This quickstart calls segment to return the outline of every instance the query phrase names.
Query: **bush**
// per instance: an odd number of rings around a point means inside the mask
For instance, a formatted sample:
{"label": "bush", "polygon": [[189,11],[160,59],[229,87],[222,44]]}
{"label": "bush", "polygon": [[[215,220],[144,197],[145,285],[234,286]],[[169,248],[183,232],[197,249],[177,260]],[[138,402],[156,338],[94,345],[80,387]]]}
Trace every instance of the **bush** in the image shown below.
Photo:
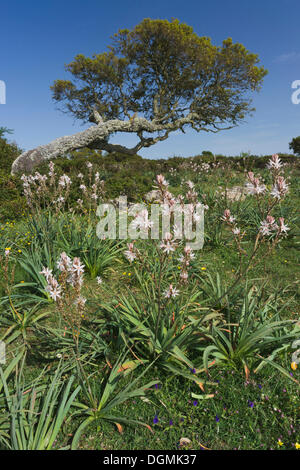
{"label": "bush", "polygon": [[293,150],[294,154],[299,155],[300,155],[300,136],[297,137],[292,139],[292,140],[289,144],[289,148]]}

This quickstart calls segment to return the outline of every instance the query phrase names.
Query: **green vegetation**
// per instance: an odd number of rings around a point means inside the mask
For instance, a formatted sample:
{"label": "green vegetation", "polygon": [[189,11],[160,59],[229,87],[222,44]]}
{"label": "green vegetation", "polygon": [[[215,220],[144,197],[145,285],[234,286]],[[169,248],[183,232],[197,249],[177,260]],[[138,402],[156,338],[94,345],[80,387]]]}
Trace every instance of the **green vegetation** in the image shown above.
{"label": "green vegetation", "polygon": [[[1,183],[0,260],[0,339],[6,342],[7,360],[0,368],[0,449],[202,449],[295,449],[300,447],[299,412],[299,368],[292,358],[294,341],[300,338],[299,309],[299,179],[300,173],[299,158],[291,156],[256,157],[252,156],[227,157],[215,156],[206,150],[197,157],[145,160],[136,155],[125,157],[116,153],[103,155],[96,150],[82,150],[42,168],[35,175],[9,176],[9,165],[20,151],[2,136],[0,140]],[[126,194],[129,202],[144,202],[146,209],[150,204],[149,190],[156,202],[181,200],[195,208],[200,203],[205,206],[205,240],[203,249],[193,251],[186,243],[176,240],[173,224],[170,233],[163,233],[160,240],[113,240],[97,238],[97,205]]]}
{"label": "green vegetation", "polygon": [[289,145],[289,147],[292,151],[293,149],[294,154],[299,155],[300,155],[300,136],[293,138]]}

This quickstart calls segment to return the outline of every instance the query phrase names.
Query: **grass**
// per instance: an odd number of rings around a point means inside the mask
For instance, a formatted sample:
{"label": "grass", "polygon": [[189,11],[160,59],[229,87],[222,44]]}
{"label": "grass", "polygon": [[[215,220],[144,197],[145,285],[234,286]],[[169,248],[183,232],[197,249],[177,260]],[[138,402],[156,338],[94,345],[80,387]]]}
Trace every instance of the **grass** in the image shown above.
{"label": "grass", "polygon": [[[54,443],[54,449],[69,446],[83,418],[80,412],[90,402],[85,386],[90,383],[94,396],[101,394],[100,383],[108,384],[110,400],[115,398],[144,371],[140,384],[158,382],[141,396],[128,398],[113,409],[114,419],[94,419],[80,436],[79,449],[119,450],[156,449],[174,450],[181,448],[180,438],[190,439],[188,449],[295,449],[300,442],[299,369],[291,370],[292,347],[288,343],[276,356],[277,364],[286,371],[284,376],[268,364],[256,373],[243,367],[232,367],[223,363],[209,368],[209,372],[200,371],[203,351],[199,345],[188,352],[189,360],[197,369],[196,375],[191,371],[190,362],[170,362],[177,372],[161,368],[149,352],[146,339],[142,348],[134,342],[138,329],[128,327],[124,319],[120,303],[122,298],[130,301],[130,292],[137,303],[141,316],[156,306],[157,293],[154,288],[150,298],[147,289],[151,284],[151,275],[144,273],[138,263],[129,264],[122,253],[126,246],[125,242],[110,255],[111,246],[99,241],[91,228],[97,223],[97,218],[63,214],[51,219],[51,237],[44,243],[42,226],[32,223],[36,215],[28,213],[21,218],[0,223],[0,254],[10,247],[10,270],[14,271],[11,286],[11,298],[16,309],[23,319],[25,310],[34,307],[41,319],[36,322],[29,320],[25,327],[26,335],[15,335],[7,346],[9,361],[17,349],[27,349],[25,368],[23,374],[28,388],[45,368],[52,378],[61,356],[66,366],[64,378],[66,384],[71,372],[75,377],[73,389],[80,385],[81,389]],[[190,164],[180,162],[174,171],[167,170],[165,175],[174,194],[182,193],[182,180],[193,180],[200,200],[209,206],[205,220],[205,243],[191,264],[191,280],[173,304],[164,304],[163,312],[180,312],[191,294],[197,295],[188,308],[186,323],[195,315],[203,316],[204,312],[226,316],[229,311],[237,322],[242,298],[238,289],[227,295],[219,306],[215,304],[213,294],[205,293],[206,280],[220,278],[220,287],[225,291],[236,281],[239,264],[239,256],[229,232],[219,221],[227,206],[248,231],[241,245],[249,258],[257,224],[260,220],[251,197],[244,200],[231,201],[221,194],[224,189],[244,185],[244,168],[233,162],[229,168],[218,167],[207,172],[194,171]],[[267,320],[278,314],[281,320],[299,320],[300,280],[299,229],[299,164],[293,163],[284,170],[290,177],[290,191],[285,201],[276,208],[275,217],[284,216],[290,228],[288,235],[265,260],[262,249],[257,264],[239,281],[238,288],[254,287],[264,302],[273,294],[273,300],[267,314]],[[53,272],[57,276],[56,256],[63,248],[71,257],[78,256],[87,263],[82,294],[87,299],[82,326],[82,335],[98,334],[97,344],[89,345],[88,339],[80,352],[83,370],[77,368],[71,339],[59,320],[56,305],[44,295],[36,275],[51,259]],[[8,306],[3,271],[1,272],[0,339],[7,333],[8,325],[14,325],[15,332],[22,327]],[[124,347],[127,351],[125,366],[111,383],[106,376],[123,353]],[[164,282],[169,284],[179,277],[178,261],[170,258]],[[150,257],[152,242],[145,241],[140,245]],[[124,415],[128,421],[141,421],[149,427],[122,422]],[[15,369],[7,382],[13,391]],[[263,169],[259,172],[268,181],[269,173]],[[260,321],[262,309],[258,308],[255,320]],[[101,276],[103,282],[98,286],[95,275]],[[4,400],[0,392],[0,403],[4,408]],[[53,337],[53,327],[60,333]],[[194,378],[205,384],[199,386]],[[0,414],[0,443],[2,429]],[[36,258],[36,267],[30,264]],[[153,365],[145,371],[153,359]],[[2,256],[2,270],[5,263]],[[93,355],[87,356],[89,349]]]}

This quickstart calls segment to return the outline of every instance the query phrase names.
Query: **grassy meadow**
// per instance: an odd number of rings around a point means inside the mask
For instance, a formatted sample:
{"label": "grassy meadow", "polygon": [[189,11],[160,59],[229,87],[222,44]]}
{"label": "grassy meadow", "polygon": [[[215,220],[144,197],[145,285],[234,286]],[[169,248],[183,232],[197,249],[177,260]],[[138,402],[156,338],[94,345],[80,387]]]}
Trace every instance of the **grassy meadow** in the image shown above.
{"label": "grassy meadow", "polygon": [[[19,149],[2,138],[0,180],[0,338],[6,345],[6,363],[0,365],[0,449],[89,449],[106,450],[139,449],[288,450],[300,448],[300,367],[294,359],[295,341],[300,340],[299,304],[300,260],[299,216],[300,174],[299,158],[291,156],[263,157],[244,155],[237,157],[214,156],[208,152],[195,157],[147,160],[137,156],[123,159],[117,154],[103,155],[94,151],[82,151],[39,168],[35,175],[9,176],[9,168]],[[129,203],[143,203],[148,210],[152,204],[166,203],[172,213],[173,203],[190,204],[193,210],[204,204],[204,244],[201,250],[191,250],[187,241],[176,239],[173,221],[169,233],[160,233],[160,239],[113,240],[99,238],[95,232],[98,222],[97,207],[100,203],[115,202],[118,195],[126,195]],[[137,226],[150,227],[146,215],[137,214]]]}

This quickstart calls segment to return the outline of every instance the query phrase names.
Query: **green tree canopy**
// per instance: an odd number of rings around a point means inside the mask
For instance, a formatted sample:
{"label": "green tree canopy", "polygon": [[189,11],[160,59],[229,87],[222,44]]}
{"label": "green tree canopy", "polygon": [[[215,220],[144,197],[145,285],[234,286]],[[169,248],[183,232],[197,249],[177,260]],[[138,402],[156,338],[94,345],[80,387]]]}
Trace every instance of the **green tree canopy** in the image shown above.
{"label": "green tree canopy", "polygon": [[300,136],[293,138],[291,142],[289,143],[289,147],[296,155],[300,155]]}
{"label": "green tree canopy", "polygon": [[[224,40],[221,46],[214,46],[209,37],[199,37],[191,27],[175,19],[171,21],[145,19],[132,30],[124,29],[114,35],[107,52],[88,57],[81,54],[66,66],[66,71],[71,73],[72,80],[56,80],[51,88],[54,100],[60,105],[62,110],[85,122],[94,122],[98,127],[67,138],[62,138],[38,149],[30,154],[30,162],[26,155],[20,157],[23,165],[15,165],[13,171],[23,168],[29,169],[44,159],[56,157],[65,152],[86,146],[111,151],[133,153],[168,138],[170,133],[179,129],[184,132],[186,128],[191,127],[197,131],[215,132],[237,125],[252,110],[250,92],[258,91],[267,72],[263,67],[258,66],[259,60],[257,55],[250,52],[241,44],[233,42],[231,38]],[[138,138],[137,146],[130,148],[109,144],[109,137],[116,132],[134,132]]]}
{"label": "green tree canopy", "polygon": [[57,80],[52,87],[54,100],[64,104],[64,109],[79,119],[86,121],[95,121],[94,110],[98,113],[103,120],[130,118],[131,114],[140,113],[148,119],[163,123],[175,122],[189,113],[194,115],[190,123],[200,128],[210,126],[214,128],[226,123],[235,124],[250,111],[250,100],[247,92],[258,90],[266,73],[264,67],[258,67],[258,55],[249,52],[242,44],[234,44],[231,38],[226,39],[220,47],[214,46],[209,38],[198,36],[191,27],[176,20],[169,21],[145,19],[131,31],[126,29],[120,31],[113,36],[113,42],[108,51],[90,58],[79,54],[65,69],[73,75],[73,80]]}

